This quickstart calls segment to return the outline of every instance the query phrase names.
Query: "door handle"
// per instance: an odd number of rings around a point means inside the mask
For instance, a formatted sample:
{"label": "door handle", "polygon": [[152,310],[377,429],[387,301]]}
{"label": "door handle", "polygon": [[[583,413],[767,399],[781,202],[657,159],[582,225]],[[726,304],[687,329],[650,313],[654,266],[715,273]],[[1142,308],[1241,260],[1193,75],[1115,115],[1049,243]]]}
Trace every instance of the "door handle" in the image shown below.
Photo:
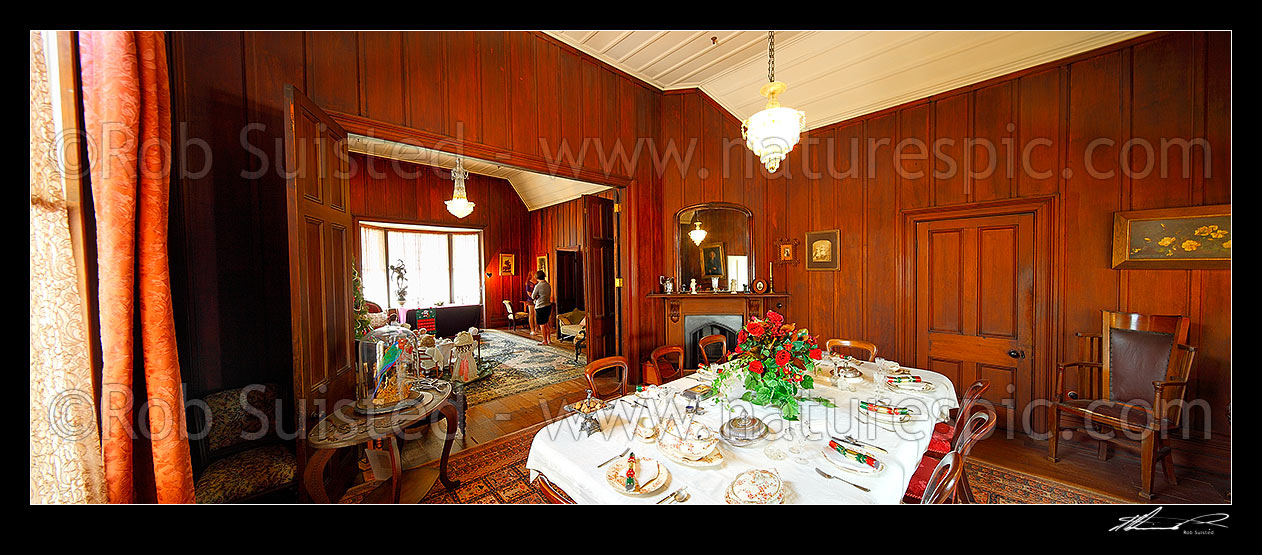
{"label": "door handle", "polygon": [[1016,359],[1022,359],[1026,358],[1026,353],[1022,350],[1013,349],[1007,352],[1009,357]]}

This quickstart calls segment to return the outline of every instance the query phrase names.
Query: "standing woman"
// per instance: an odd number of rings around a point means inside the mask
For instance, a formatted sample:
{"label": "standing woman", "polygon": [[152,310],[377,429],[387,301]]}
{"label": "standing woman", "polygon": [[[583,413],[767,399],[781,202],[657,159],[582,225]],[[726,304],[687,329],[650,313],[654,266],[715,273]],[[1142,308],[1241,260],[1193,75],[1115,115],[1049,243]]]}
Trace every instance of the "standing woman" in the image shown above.
{"label": "standing woman", "polygon": [[528,315],[528,322],[531,336],[538,334],[538,327],[535,307],[533,300],[533,290],[537,282],[536,282],[533,276],[527,280],[525,292],[526,307]]}
{"label": "standing woman", "polygon": [[538,281],[535,286],[531,295],[534,302],[536,321],[539,327],[542,337],[541,345],[550,345],[550,330],[549,321],[552,310],[551,287],[546,278],[546,274],[542,269],[536,272],[535,276]]}

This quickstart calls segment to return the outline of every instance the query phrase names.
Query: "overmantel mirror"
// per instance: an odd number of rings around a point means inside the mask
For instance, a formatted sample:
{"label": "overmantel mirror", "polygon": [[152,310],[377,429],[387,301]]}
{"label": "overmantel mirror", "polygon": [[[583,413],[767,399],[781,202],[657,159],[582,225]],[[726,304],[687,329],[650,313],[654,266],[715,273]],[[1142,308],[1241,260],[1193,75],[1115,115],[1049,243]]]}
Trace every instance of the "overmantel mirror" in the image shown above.
{"label": "overmantel mirror", "polygon": [[678,280],[677,291],[686,290],[695,278],[698,291],[713,292],[746,291],[753,277],[755,265],[752,235],[752,214],[745,206],[729,203],[713,202],[687,206],[675,213],[676,231],[675,235],[676,253],[675,275]]}

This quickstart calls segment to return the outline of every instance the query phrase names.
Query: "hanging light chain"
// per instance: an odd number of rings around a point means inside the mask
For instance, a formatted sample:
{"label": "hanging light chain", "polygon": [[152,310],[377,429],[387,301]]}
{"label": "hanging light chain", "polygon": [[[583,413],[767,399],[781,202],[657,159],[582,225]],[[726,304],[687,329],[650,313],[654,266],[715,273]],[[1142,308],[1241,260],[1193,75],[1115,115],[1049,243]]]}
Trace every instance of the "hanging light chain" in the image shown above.
{"label": "hanging light chain", "polygon": [[770,83],[775,81],[774,73],[775,69],[774,58],[775,49],[774,42],[774,31],[768,31],[769,55],[769,64],[768,77]]}

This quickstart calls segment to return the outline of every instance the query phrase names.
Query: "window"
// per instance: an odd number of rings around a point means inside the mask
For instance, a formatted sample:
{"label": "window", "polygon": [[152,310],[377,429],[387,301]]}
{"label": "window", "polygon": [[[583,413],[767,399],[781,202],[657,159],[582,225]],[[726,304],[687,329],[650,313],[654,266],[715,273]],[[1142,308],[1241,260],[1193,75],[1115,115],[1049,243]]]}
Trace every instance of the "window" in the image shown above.
{"label": "window", "polygon": [[[361,223],[361,271],[365,299],[385,307],[412,308],[446,305],[477,305],[482,303],[481,254],[481,232],[419,226],[390,226]],[[395,269],[402,269],[402,281]]]}

